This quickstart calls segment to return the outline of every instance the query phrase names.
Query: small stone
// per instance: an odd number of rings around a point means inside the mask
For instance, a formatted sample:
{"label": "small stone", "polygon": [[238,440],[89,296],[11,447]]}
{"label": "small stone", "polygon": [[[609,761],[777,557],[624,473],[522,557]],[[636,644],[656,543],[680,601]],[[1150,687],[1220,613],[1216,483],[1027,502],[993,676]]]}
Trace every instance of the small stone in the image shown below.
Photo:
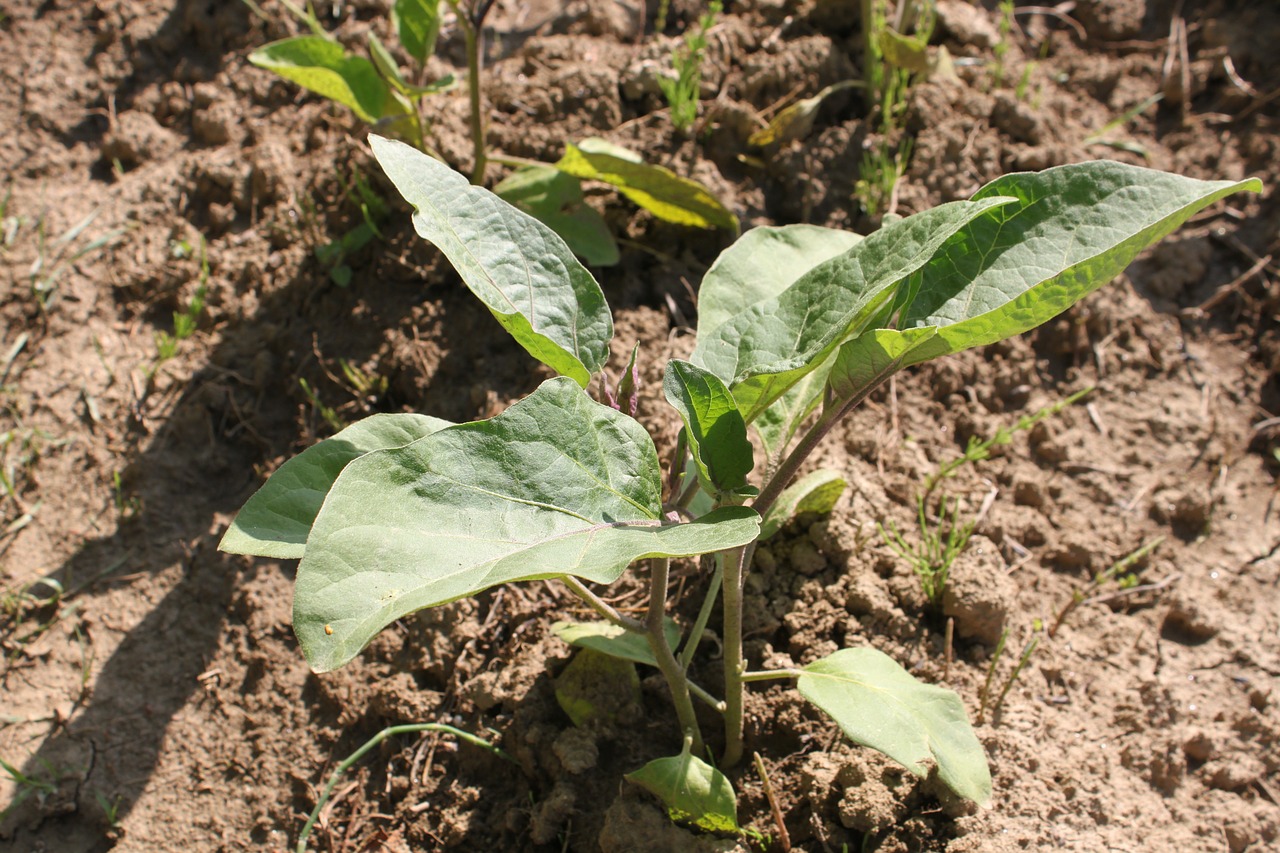
{"label": "small stone", "polygon": [[1017,590],[1000,558],[996,545],[984,536],[976,535],[971,538],[967,547],[956,559],[951,568],[943,594],[943,614],[954,618],[956,631],[960,637],[978,640],[986,644],[993,644],[998,641],[1004,629],[1008,615],[1015,603]]}
{"label": "small stone", "polygon": [[793,569],[800,574],[807,576],[815,576],[827,568],[827,561],[812,542],[807,539],[803,539],[796,542],[790,553],[790,562]]}
{"label": "small stone", "polygon": [[566,771],[571,774],[578,774],[595,767],[598,760],[598,749],[594,738],[587,730],[574,727],[563,731],[556,739],[553,745],[553,751]]}

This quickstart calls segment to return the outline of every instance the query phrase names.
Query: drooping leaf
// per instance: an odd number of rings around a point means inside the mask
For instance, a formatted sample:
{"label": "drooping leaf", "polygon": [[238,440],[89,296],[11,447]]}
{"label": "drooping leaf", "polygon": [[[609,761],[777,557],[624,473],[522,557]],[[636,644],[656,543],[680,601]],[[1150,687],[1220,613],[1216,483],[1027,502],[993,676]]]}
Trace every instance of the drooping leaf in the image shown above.
{"label": "drooping leaf", "polygon": [[415,208],[413,220],[417,233],[438,247],[502,326],[535,358],[585,387],[606,361],[613,328],[611,315],[600,287],[559,236],[547,226],[480,187],[470,185],[461,174],[407,145],[371,135],[370,142],[376,158],[401,195]]}
{"label": "drooping leaf", "polygon": [[224,535],[218,548],[226,552],[284,559],[297,559],[303,556],[305,542],[326,495],[341,472],[350,462],[373,450],[403,446],[451,425],[448,421],[416,414],[375,414],[312,446],[285,462],[243,506]]}
{"label": "drooping leaf", "polygon": [[997,197],[974,202],[952,202],[889,224],[844,252],[808,271],[778,296],[759,301],[700,339],[690,361],[713,372],[728,384],[746,420],[752,421],[791,386],[828,359],[845,340],[860,333],[890,300],[896,285],[924,265],[944,242],[972,219],[1013,199]]}
{"label": "drooping leaf", "polygon": [[831,511],[847,487],[847,482],[838,472],[828,469],[820,469],[803,476],[784,491],[762,519],[760,540],[770,538],[791,519],[804,513],[827,513]]}
{"label": "drooping leaf", "polygon": [[585,201],[580,181],[550,165],[524,167],[512,173],[494,188],[495,194],[545,223],[561,236],[574,253],[594,266],[613,266],[620,260],[618,246],[603,217]]}
{"label": "drooping leaf", "polygon": [[555,694],[557,703],[575,726],[583,726],[593,722],[615,720],[627,706],[641,702],[641,683],[633,662],[619,656],[611,655],[585,647],[578,653],[555,681]]}
{"label": "drooping leaf", "polygon": [[921,269],[918,294],[903,316],[901,328],[938,326],[937,335],[910,352],[903,364],[911,364],[1008,338],[1044,323],[1120,273],[1140,251],[1169,234],[1197,212],[1231,193],[1262,190],[1260,181],[1202,181],[1110,161],[1095,161],[1028,173],[1005,175],[979,190],[973,200],[1013,196],[1018,202],[988,211],[942,245],[928,265]]}
{"label": "drooping leaf", "polygon": [[374,124],[385,117],[405,113],[403,105],[393,97],[390,87],[368,59],[348,54],[339,44],[326,38],[312,35],[291,38],[271,43],[252,52],[248,58],[252,64],[272,71],[316,93],[348,107],[364,122]]}
{"label": "drooping leaf", "polygon": [[761,147],[777,143],[782,143],[805,138],[811,130],[822,102],[835,93],[851,87],[866,85],[860,80],[846,80],[827,86],[815,96],[800,100],[779,111],[766,127],[756,131],[748,139],[748,145]]}
{"label": "drooping leaf", "polygon": [[685,361],[674,359],[667,364],[664,380],[664,390],[667,400],[679,412],[684,423],[689,448],[704,488],[715,494],[738,494],[746,485],[746,477],[754,465],[753,450],[746,433],[746,425],[729,390],[718,377]]}
{"label": "drooping leaf", "polygon": [[764,226],[750,229],[722,252],[703,277],[698,292],[697,338],[707,336],[733,317],[759,302],[779,295],[812,268],[851,249],[863,237],[852,232],[803,224],[776,227]]}
{"label": "drooping leaf", "polygon": [[[646,637],[608,622],[583,623],[559,621],[550,626],[552,633],[571,645],[589,649],[618,658],[657,667],[657,663]],[[674,649],[680,642],[680,629],[674,621],[668,617],[664,619],[664,634],[670,647]]]}
{"label": "drooping leaf", "polygon": [[901,34],[886,26],[879,31],[879,48],[885,62],[893,67],[919,74],[926,74],[930,68],[927,40],[923,38]]}
{"label": "drooping leaf", "polygon": [[627,780],[642,787],[659,798],[667,808],[672,820],[693,825],[701,829],[712,832],[737,833],[739,829],[736,817],[736,795],[730,781],[715,768],[690,753],[690,744],[687,740],[680,755],[652,760],[639,770],[624,776]]}
{"label": "drooping leaf", "polygon": [[936,764],[939,780],[958,795],[984,805],[991,797],[991,778],[983,748],[970,726],[961,698],[953,691],[918,681],[888,656],[872,648],[842,649],[801,669],[797,686],[800,693],[834,719],[851,741],[880,751],[919,776],[927,775],[929,762]]}
{"label": "drooping leaf", "polygon": [[381,628],[412,612],[470,595],[498,584],[571,575],[599,583],[613,582],[635,559],[697,555],[745,544],[758,534],[759,515],[740,506],[719,510],[689,524],[666,524],[661,519],[659,463],[650,437],[636,421],[591,399],[568,378],[546,380],[533,394],[490,420],[452,426],[403,447],[368,453],[348,465],[334,484],[314,524],[297,574],[293,625],[307,659],[315,671],[328,671],[350,660]]}
{"label": "drooping leaf", "polygon": [[391,10],[391,20],[401,44],[416,63],[422,65],[434,51],[440,25],[439,0],[395,0]]}
{"label": "drooping leaf", "polygon": [[663,167],[645,163],[638,154],[597,138],[589,138],[576,145],[566,144],[566,153],[555,167],[579,179],[600,181],[614,186],[625,196],[660,219],[677,224],[708,229],[719,228],[737,232],[738,220],[707,188],[696,182],[679,176]]}

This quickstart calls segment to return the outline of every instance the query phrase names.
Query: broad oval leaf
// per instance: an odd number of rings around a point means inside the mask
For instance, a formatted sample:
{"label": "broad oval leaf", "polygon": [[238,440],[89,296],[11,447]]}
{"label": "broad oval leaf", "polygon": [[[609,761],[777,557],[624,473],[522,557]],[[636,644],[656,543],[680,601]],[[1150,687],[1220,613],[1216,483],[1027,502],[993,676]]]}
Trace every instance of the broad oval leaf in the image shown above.
{"label": "broad oval leaf", "polygon": [[738,493],[747,485],[746,477],[754,466],[754,453],[746,432],[746,425],[730,391],[718,377],[685,361],[674,359],[667,364],[664,380],[664,392],[668,401],[679,412],[684,423],[690,451],[703,487],[714,494],[722,495]]}
{"label": "broad oval leaf", "polygon": [[[576,647],[591,649],[610,656],[655,667],[658,665],[646,636],[626,629],[609,622],[599,622],[583,623],[559,621],[551,626],[551,632],[567,643]],[[664,617],[664,633],[669,647],[673,649],[679,644],[681,634],[678,625],[668,617]]]}
{"label": "broad oval leaf", "polygon": [[585,201],[581,185],[577,179],[549,165],[522,167],[509,175],[493,189],[495,194],[538,219],[555,231],[575,254],[594,266],[613,266],[621,259],[618,246],[603,217]]}
{"label": "broad oval leaf", "polygon": [[439,4],[440,0],[395,0],[391,10],[391,18],[394,29],[402,45],[413,60],[421,66],[434,51],[440,25]]}
{"label": "broad oval leaf", "polygon": [[418,234],[439,248],[472,291],[485,304],[504,328],[535,358],[584,387],[608,359],[608,343],[613,334],[612,319],[600,286],[553,229],[480,187],[470,185],[461,174],[407,145],[371,134],[370,143],[377,160],[402,196],[416,209],[412,219]]}
{"label": "broad oval leaf", "polygon": [[405,113],[404,105],[393,97],[389,86],[369,59],[350,55],[337,43],[321,36],[310,35],[291,38],[271,43],[252,52],[248,58],[252,64],[272,71],[314,92],[350,108],[363,121],[373,125],[386,116]]}
{"label": "broad oval leaf", "polygon": [[954,691],[918,681],[888,656],[872,648],[842,649],[801,669],[797,686],[802,695],[832,717],[851,740],[884,753],[920,777],[928,774],[928,761],[936,764],[939,780],[956,794],[984,805],[991,797],[991,778],[984,751],[970,725],[961,699]]}
{"label": "broad oval leaf", "polygon": [[239,511],[219,544],[219,549],[226,552],[284,559],[301,559],[309,532],[327,494],[342,470],[352,461],[371,451],[403,446],[451,425],[449,421],[417,414],[375,414],[310,447],[281,465]]}
{"label": "broad oval leaf", "polygon": [[806,272],[820,264],[851,249],[863,237],[853,232],[803,224],[781,226],[761,226],[749,230],[722,252],[705,274],[698,288],[697,335],[699,339],[710,334],[737,314],[766,299],[778,296]]}
{"label": "broad oval leaf", "polygon": [[639,770],[624,776],[627,780],[644,788],[659,798],[667,808],[670,817],[675,821],[691,824],[701,829],[712,832],[737,833],[739,829],[736,817],[736,795],[730,781],[715,768],[691,754],[689,742],[687,741],[680,755],[652,760]]}
{"label": "broad oval leaf", "polygon": [[411,612],[471,595],[498,584],[571,575],[599,583],[613,582],[635,559],[690,556],[743,545],[758,535],[759,517],[753,510],[731,506],[688,524],[666,524],[661,520],[659,463],[650,437],[636,421],[591,399],[567,377],[545,381],[533,394],[490,420],[448,427],[404,447],[368,453],[348,465],[334,484],[314,524],[297,574],[293,625],[307,659],[315,671],[328,671],[350,660],[383,627]]}
{"label": "broad oval leaf", "polygon": [[819,469],[806,475],[784,490],[762,519],[760,539],[764,540],[772,536],[791,519],[804,513],[827,513],[831,511],[847,487],[847,482],[840,473],[829,469]]}
{"label": "broad oval leaf", "polygon": [[1203,181],[1110,161],[1096,161],[1001,177],[979,190],[973,200],[1012,196],[1018,201],[984,213],[947,241],[920,273],[918,293],[901,320],[901,328],[937,326],[938,335],[912,352],[903,363],[910,364],[1004,339],[1041,325],[1122,272],[1138,253],[1169,234],[1197,212],[1224,197],[1240,191],[1261,191],[1262,185],[1256,178],[1243,181]]}
{"label": "broad oval leaf", "polygon": [[891,223],[856,244],[847,251],[811,269],[778,296],[757,302],[700,339],[690,361],[711,371],[728,384],[748,423],[797,382],[828,359],[843,341],[861,332],[885,305],[897,285],[929,261],[940,246],[975,217],[1015,199],[996,197],[974,202],[952,202]]}
{"label": "broad oval leaf", "polygon": [[664,221],[706,229],[721,228],[736,232],[738,228],[738,219],[702,184],[679,176],[664,167],[645,163],[638,154],[598,138],[588,138],[577,145],[567,144],[565,155],[556,164],[557,168],[579,179],[600,181],[615,187],[627,198]]}

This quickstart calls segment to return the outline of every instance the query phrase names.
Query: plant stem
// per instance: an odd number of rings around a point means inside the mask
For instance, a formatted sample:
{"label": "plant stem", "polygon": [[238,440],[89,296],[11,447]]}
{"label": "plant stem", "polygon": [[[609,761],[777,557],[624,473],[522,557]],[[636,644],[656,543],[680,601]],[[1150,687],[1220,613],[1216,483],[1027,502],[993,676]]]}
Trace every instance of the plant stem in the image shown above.
{"label": "plant stem", "polygon": [[701,754],[705,749],[692,701],[688,679],[672,652],[664,632],[664,622],[670,563],[669,558],[656,558],[650,561],[651,571],[650,600],[645,622],[645,632],[656,662],[668,684],[679,721],[686,736],[692,737],[694,753]]}
{"label": "plant stem", "polygon": [[[482,66],[480,52],[481,23],[460,12],[458,18],[464,34],[468,67],[468,76],[470,103],[470,131],[473,143],[474,163],[470,182],[475,185],[483,185],[487,162],[487,150],[482,110],[481,80]],[[486,11],[489,4],[485,4]]]}
{"label": "plant stem", "polygon": [[788,668],[787,669],[754,671],[744,672],[742,678],[744,682],[753,682],[791,678],[797,678],[802,674],[802,670]]}
{"label": "plant stem", "polygon": [[745,666],[742,641],[743,585],[746,564],[754,547],[748,545],[726,552],[724,560],[723,608],[724,612],[723,628],[725,699],[725,749],[720,766],[731,769],[741,760],[743,751],[744,681]]}
{"label": "plant stem", "polygon": [[645,623],[621,613],[598,596],[576,578],[571,576],[565,576],[561,580],[569,589],[600,615],[610,622],[632,632],[646,634],[648,629]]}
{"label": "plant stem", "polygon": [[724,554],[714,554],[715,567],[707,593],[694,625],[682,650],[679,659],[682,668],[687,671],[690,664],[704,633],[716,600],[721,588],[724,570]]}

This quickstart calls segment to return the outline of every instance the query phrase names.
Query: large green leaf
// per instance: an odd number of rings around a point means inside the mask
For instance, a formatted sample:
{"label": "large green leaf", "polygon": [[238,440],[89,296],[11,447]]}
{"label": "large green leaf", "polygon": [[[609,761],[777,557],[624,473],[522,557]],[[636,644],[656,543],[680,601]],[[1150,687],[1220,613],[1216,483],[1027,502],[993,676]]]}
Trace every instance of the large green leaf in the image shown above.
{"label": "large green leaf", "polygon": [[729,390],[718,377],[685,361],[674,359],[667,364],[664,380],[664,391],[667,399],[679,412],[684,423],[688,444],[699,478],[705,489],[717,495],[740,493],[746,485],[746,476],[754,467],[753,449],[747,437],[745,423]]}
{"label": "large green leaf", "polygon": [[1043,324],[1119,274],[1141,251],[1169,234],[1197,212],[1229,194],[1263,189],[1260,181],[1202,181],[1110,161],[1095,161],[1028,173],[1005,175],[979,190],[973,200],[1012,196],[1018,201],[989,211],[952,236],[920,272],[916,297],[904,313],[900,328],[938,326],[937,336],[914,349],[903,362],[909,364],[1004,339]]}
{"label": "large green leaf", "polygon": [[929,342],[938,332],[934,326],[900,331],[889,329],[872,329],[840,346],[828,378],[835,400],[849,400],[869,391],[909,361],[913,351]]}
{"label": "large green leaf", "polygon": [[861,332],[893,295],[894,287],[929,261],[939,247],[971,220],[1014,199],[997,197],[974,202],[952,202],[892,223],[858,242],[851,249],[809,270],[778,296],[758,301],[700,339],[690,360],[726,380],[748,423],[805,375],[821,365],[844,340]]}
{"label": "large green leaf", "polygon": [[580,181],[551,165],[527,166],[515,171],[494,188],[495,194],[545,223],[561,236],[575,254],[594,266],[613,266],[620,260],[619,249],[603,217],[585,201]]}
{"label": "large green leaf", "polygon": [[863,237],[852,232],[803,224],[776,226],[762,226],[749,230],[722,252],[704,276],[698,290],[697,334],[699,338],[708,335],[735,315],[766,299],[777,296],[813,267],[847,251]]}
{"label": "large green leaf", "polygon": [[297,576],[293,624],[306,657],[315,671],[328,671],[348,661],[383,627],[411,612],[471,595],[500,583],[573,575],[599,584],[613,582],[635,559],[688,556],[739,546],[756,538],[760,517],[748,508],[730,507],[688,524],[668,524],[661,520],[659,463],[650,437],[634,419],[593,401],[566,377],[544,382],[532,395],[490,420],[448,427],[406,446],[369,453],[350,463],[338,478],[314,523]]}
{"label": "large green leaf", "polygon": [[638,154],[597,138],[588,138],[577,145],[567,144],[565,154],[556,165],[561,171],[583,180],[594,180],[613,185],[625,196],[660,219],[677,224],[710,229],[717,227],[737,232],[738,220],[707,188],[696,182],[679,176],[663,167],[645,163]]}
{"label": "large green leaf", "polygon": [[218,547],[223,551],[282,559],[297,559],[303,556],[305,542],[326,495],[341,472],[350,462],[371,451],[403,446],[451,425],[448,421],[416,414],[375,414],[310,447],[281,465],[241,509],[226,532]]}
{"label": "large green leaf", "polygon": [[872,648],[844,649],[802,668],[797,686],[802,695],[832,717],[851,740],[877,750],[899,762],[917,776],[928,774],[928,761],[937,765],[938,778],[958,795],[984,805],[991,797],[991,779],[983,748],[972,729],[959,696],[953,691],[918,681],[888,656]]}
{"label": "large green leaf", "polygon": [[652,760],[641,768],[625,776],[627,780],[644,788],[659,798],[667,808],[670,817],[675,821],[686,822],[706,831],[734,833],[739,829],[736,817],[736,796],[730,780],[715,768],[691,754],[690,744],[687,740],[680,755]]}
{"label": "large green leaf", "polygon": [[439,0],[395,0],[391,10],[391,19],[395,30],[402,45],[413,60],[420,65],[433,53],[440,26]]}
{"label": "large green leaf", "polygon": [[481,187],[471,185],[458,172],[405,144],[370,135],[370,144],[378,161],[403,197],[416,208],[412,219],[418,234],[437,246],[499,322],[535,358],[586,388],[593,374],[605,364],[613,331],[612,319],[600,286],[552,229]]}
{"label": "large green leaf", "polygon": [[[657,662],[650,645],[645,635],[631,631],[609,622],[599,622],[583,623],[559,621],[550,626],[552,633],[570,645],[590,649],[613,657],[657,667]],[[675,648],[679,643],[681,634],[678,625],[668,617],[664,617],[663,633],[670,648]]]}
{"label": "large green leaf", "polygon": [[252,52],[249,56],[250,63],[274,72],[314,92],[350,108],[363,121],[372,125],[390,115],[404,114],[407,110],[402,102],[393,97],[389,86],[370,60],[348,54],[338,43],[319,36],[312,35],[291,38],[271,43]]}
{"label": "large green leaf", "polygon": [[805,374],[758,415],[752,424],[760,440],[762,448],[769,459],[779,459],[804,421],[819,405],[834,358],[830,356],[811,371]]}

